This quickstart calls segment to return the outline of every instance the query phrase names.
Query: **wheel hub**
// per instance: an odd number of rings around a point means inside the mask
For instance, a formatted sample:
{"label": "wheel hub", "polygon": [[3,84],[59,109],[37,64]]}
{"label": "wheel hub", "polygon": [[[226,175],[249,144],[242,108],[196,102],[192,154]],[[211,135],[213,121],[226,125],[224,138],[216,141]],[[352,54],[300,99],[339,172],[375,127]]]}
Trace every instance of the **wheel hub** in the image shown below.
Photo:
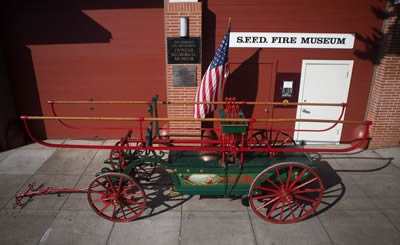
{"label": "wheel hub", "polygon": [[292,200],[293,195],[292,194],[290,191],[291,190],[283,189],[281,192],[281,199],[285,201],[289,201]]}
{"label": "wheel hub", "polygon": [[111,195],[111,200],[113,205],[119,205],[121,200],[120,199],[120,195],[117,194],[119,193],[115,193]]}

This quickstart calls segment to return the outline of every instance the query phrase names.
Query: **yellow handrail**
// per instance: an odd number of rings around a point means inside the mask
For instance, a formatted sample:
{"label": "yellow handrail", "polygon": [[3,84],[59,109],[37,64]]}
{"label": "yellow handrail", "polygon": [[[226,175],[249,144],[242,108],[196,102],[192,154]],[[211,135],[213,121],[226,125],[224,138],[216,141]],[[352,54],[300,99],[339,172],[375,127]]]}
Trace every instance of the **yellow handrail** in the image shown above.
{"label": "yellow handrail", "polygon": [[21,116],[21,119],[36,120],[96,120],[119,121],[201,121],[224,122],[310,122],[331,123],[354,124],[369,124],[369,121],[332,120],[308,119],[279,118],[277,119],[261,119],[229,118],[164,118],[142,117],[67,117],[63,116],[59,117],[49,116]]}
{"label": "yellow handrail", "polygon": [[[240,101],[236,101],[235,104],[239,105],[243,105],[247,104],[252,105],[277,105],[290,106],[297,105],[318,106],[330,106],[341,107],[347,105],[344,103],[306,103],[284,102],[254,102]],[[47,102],[50,104],[150,104],[150,101],[98,101],[90,100],[86,101],[82,100],[71,101],[55,100],[51,100]],[[183,101],[157,101],[157,104],[185,104],[189,105],[198,104],[220,104],[222,105],[228,103],[223,101],[209,102],[205,102]]]}

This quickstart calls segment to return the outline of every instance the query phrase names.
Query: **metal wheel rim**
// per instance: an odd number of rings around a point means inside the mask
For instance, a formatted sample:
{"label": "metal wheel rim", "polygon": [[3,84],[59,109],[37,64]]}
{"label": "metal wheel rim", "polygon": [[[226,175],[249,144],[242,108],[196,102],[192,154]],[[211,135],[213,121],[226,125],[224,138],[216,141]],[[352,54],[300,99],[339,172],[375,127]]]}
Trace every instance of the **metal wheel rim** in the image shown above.
{"label": "metal wheel rim", "polygon": [[124,174],[116,173],[106,173],[95,178],[89,186],[87,196],[89,204],[94,211],[100,216],[108,220],[115,222],[129,222],[139,217],[144,210],[146,205],[146,199],[145,194],[141,187],[130,177]]}
{"label": "metal wheel rim", "polygon": [[[281,163],[270,167],[261,172],[254,180],[251,186],[249,194],[249,199],[250,205],[254,212],[261,218],[268,222],[285,224],[297,222],[306,218],[314,212],[321,202],[323,191],[323,187],[322,182],[318,175],[310,168],[304,164],[294,163]],[[269,179],[266,175],[268,173],[273,175],[273,170],[276,174],[275,179],[279,179],[279,181]],[[269,187],[258,185],[259,181],[262,183],[268,183]],[[308,177],[304,182],[300,179],[308,173]],[[285,178],[283,170],[289,170]],[[298,171],[298,176],[296,176],[294,171]]]}

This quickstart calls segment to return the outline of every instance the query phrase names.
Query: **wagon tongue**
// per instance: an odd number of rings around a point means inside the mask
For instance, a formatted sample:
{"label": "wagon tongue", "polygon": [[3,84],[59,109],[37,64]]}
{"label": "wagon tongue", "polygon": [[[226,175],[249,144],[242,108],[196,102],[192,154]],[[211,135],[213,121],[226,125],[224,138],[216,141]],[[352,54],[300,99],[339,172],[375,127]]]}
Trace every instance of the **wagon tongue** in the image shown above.
{"label": "wagon tongue", "polygon": [[19,194],[15,195],[15,202],[13,206],[13,208],[22,207],[20,208],[24,207],[27,202],[22,203],[23,197],[27,197],[31,198],[32,196],[39,195],[55,194],[66,193],[83,192],[87,192],[88,187],[73,189],[65,189],[67,188],[61,189],[57,189],[50,187],[44,188],[46,189],[41,189],[42,185],[38,186],[40,187],[35,188],[35,183],[30,183],[32,184],[28,184],[28,190],[21,194]]}

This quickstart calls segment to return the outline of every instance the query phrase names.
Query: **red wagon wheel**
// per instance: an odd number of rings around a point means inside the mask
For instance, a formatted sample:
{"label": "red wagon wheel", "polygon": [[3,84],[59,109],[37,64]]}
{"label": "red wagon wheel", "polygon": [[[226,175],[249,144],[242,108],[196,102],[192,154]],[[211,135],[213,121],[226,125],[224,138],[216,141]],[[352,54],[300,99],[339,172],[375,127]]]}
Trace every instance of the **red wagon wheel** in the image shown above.
{"label": "red wagon wheel", "polygon": [[[112,149],[109,156],[111,168],[114,170],[117,168],[113,165],[116,165],[121,164],[121,168],[126,168],[126,167],[130,161],[130,159],[127,159],[128,151],[129,150],[122,150]],[[124,146],[129,146],[129,144],[130,143],[126,142],[121,146],[126,147]],[[115,145],[116,146],[120,146],[122,142],[118,141]]]}
{"label": "red wagon wheel", "polygon": [[126,175],[118,173],[108,173],[96,177],[91,183],[88,188],[88,200],[91,207],[97,214],[106,219],[115,222],[127,222],[136,219],[144,211],[146,204],[146,199],[144,191],[141,188],[132,178]]}
{"label": "red wagon wheel", "polygon": [[269,144],[271,147],[276,147],[290,145],[296,145],[296,143],[292,137],[287,132],[283,131],[276,131],[264,130],[260,130],[252,135],[252,139],[256,144],[260,145],[264,145],[267,140]]}
{"label": "red wagon wheel", "polygon": [[296,144],[293,138],[287,132],[283,131],[274,131],[271,135],[270,144],[272,147],[277,146],[292,145],[296,145]]}
{"label": "red wagon wheel", "polygon": [[150,163],[146,164],[142,164],[135,167],[135,169],[133,177],[136,178],[144,178],[148,180],[150,180],[152,175],[155,173],[157,166],[157,164],[153,163]]}
{"label": "red wagon wheel", "polygon": [[323,190],[322,182],[318,175],[311,169],[305,165],[297,163],[280,163],[264,170],[256,177],[251,186],[249,195],[249,199],[251,207],[256,214],[263,219],[269,222],[276,223],[293,223],[304,219],[314,212],[320,203],[322,198]]}

